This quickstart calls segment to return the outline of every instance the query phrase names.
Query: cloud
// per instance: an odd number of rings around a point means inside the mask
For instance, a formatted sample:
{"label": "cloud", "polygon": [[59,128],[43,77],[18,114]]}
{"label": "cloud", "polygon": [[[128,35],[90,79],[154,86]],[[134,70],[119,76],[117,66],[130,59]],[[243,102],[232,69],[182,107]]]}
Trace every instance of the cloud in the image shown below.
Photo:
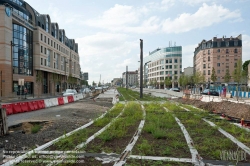
{"label": "cloud", "polygon": [[220,6],[215,5],[215,4],[210,6],[204,3],[203,3],[202,7],[199,8],[198,11],[193,14],[188,13],[184,13],[182,14],[178,17],[173,20],[169,18],[164,21],[163,20],[162,30],[167,33],[179,33],[186,32],[190,31],[194,29],[198,29],[211,26],[211,25],[222,22],[227,20],[232,21],[240,21],[242,20],[240,11],[236,10],[237,11],[231,11],[228,9],[220,5]]}
{"label": "cloud", "polygon": [[83,72],[89,72],[90,78],[90,84],[92,81],[99,82],[100,76],[101,75],[105,82],[113,79],[114,78],[121,77],[122,72],[124,72],[126,68],[124,68],[128,65],[130,70],[136,70],[138,58],[137,55],[130,55],[131,53],[136,51],[139,52],[139,41],[137,40],[135,41],[127,35],[115,33],[105,33],[99,32],[99,33],[81,38],[77,38],[76,41],[78,44],[84,46],[79,49],[80,60],[80,64]]}
{"label": "cloud", "polygon": [[193,67],[193,61],[194,51],[197,46],[197,44],[192,44],[194,45],[187,45],[182,47],[182,69],[183,69],[187,67]]}
{"label": "cloud", "polygon": [[148,8],[150,10],[165,11],[170,10],[168,9],[175,5],[175,1],[173,0],[163,0],[160,2],[151,2],[147,4],[146,3],[146,8]]}

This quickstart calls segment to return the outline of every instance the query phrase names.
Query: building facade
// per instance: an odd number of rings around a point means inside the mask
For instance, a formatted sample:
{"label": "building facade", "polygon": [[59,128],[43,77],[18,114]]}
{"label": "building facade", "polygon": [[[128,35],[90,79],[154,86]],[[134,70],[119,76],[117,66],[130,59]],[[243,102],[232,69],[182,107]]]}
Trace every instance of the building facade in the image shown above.
{"label": "building facade", "polygon": [[186,67],[188,68],[184,68],[184,75],[187,76],[192,76],[194,71],[194,68],[192,67]]}
{"label": "building facade", "polygon": [[[127,82],[128,86],[134,86],[138,85],[138,70],[134,71],[128,71],[127,74],[127,78],[128,78]],[[123,72],[122,74],[123,86],[126,86],[126,72]]]}
{"label": "building facade", "polygon": [[[217,80],[215,82],[219,83],[223,83],[224,81],[224,77],[226,73],[227,69],[228,69],[231,76],[236,66],[237,66],[237,62],[239,59],[242,60],[242,36],[240,35],[236,37],[225,38],[227,37],[225,37],[219,38],[215,37],[211,40],[205,41],[207,40],[203,40],[200,44],[199,42],[198,47],[195,48],[193,60],[194,64],[194,72],[198,71],[205,76],[205,81],[207,82],[211,81],[212,69],[214,68],[217,76]],[[230,82],[234,82],[232,77]]]}
{"label": "building facade", "polygon": [[174,47],[159,48],[149,53],[150,54],[143,59],[144,65],[144,73],[143,71],[144,76],[143,77],[146,82],[144,81],[146,85],[148,85],[152,84],[152,81],[156,83],[158,87],[163,88],[165,87],[164,82],[165,79],[168,78],[172,81],[172,87],[178,87],[179,85],[178,80],[181,74],[182,70],[182,46],[172,46]]}
{"label": "building facade", "polygon": [[[28,89],[28,94],[46,94],[50,93],[61,92],[67,88],[75,86],[80,82],[80,70],[78,49],[78,45],[74,39],[70,39],[67,37],[64,29],[60,29],[58,24],[56,22],[52,22],[49,15],[45,14],[40,14],[26,2],[22,0],[0,0],[0,59],[1,81],[1,97],[12,97],[23,92],[24,87]],[[24,79],[24,85],[20,87],[18,81]]]}

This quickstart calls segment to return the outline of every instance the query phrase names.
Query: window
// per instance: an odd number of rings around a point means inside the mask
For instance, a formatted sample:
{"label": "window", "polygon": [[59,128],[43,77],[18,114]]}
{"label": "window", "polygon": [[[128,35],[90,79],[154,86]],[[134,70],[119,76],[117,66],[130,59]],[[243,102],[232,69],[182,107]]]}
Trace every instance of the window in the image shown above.
{"label": "window", "polygon": [[234,41],[234,46],[237,46],[238,45],[238,41]]}
{"label": "window", "polygon": [[55,57],[55,51],[54,53],[54,59]]}
{"label": "window", "polygon": [[54,35],[56,35],[53,37],[57,38],[57,27],[58,26],[54,25],[55,33]]}
{"label": "window", "polygon": [[41,53],[43,53],[43,46],[41,46]]}
{"label": "window", "polygon": [[178,63],[178,59],[174,59],[174,62],[177,63]]}
{"label": "window", "polygon": [[47,62],[45,58],[44,61],[44,65],[47,66]]}
{"label": "window", "polygon": [[217,42],[217,47],[221,47],[221,42]]}
{"label": "window", "polygon": [[43,34],[41,34],[41,42],[43,39]]}
{"label": "window", "polygon": [[208,61],[210,61],[210,56],[208,56]]}
{"label": "window", "polygon": [[46,48],[44,48],[44,54],[48,53],[46,52]]}
{"label": "window", "polygon": [[206,70],[203,70],[203,75],[206,75]]}
{"label": "window", "polygon": [[237,67],[237,63],[234,63],[234,67],[236,68]]}
{"label": "window", "polygon": [[210,50],[208,50],[208,55],[210,55]]}
{"label": "window", "polygon": [[210,68],[210,64],[208,64],[208,68]]}
{"label": "window", "polygon": [[54,49],[55,47],[55,41],[54,43]]}
{"label": "window", "polygon": [[168,69],[168,65],[166,65],[166,69]]}
{"label": "window", "polygon": [[220,67],[220,63],[217,63],[217,66]]}
{"label": "window", "polygon": [[169,65],[169,69],[172,69],[172,65]]}
{"label": "window", "polygon": [[238,52],[236,47],[234,50],[234,53],[237,53]]}
{"label": "window", "polygon": [[208,70],[208,75],[210,75],[210,70]]}
{"label": "window", "polygon": [[55,61],[54,63],[54,69],[55,67]]}
{"label": "window", "polygon": [[41,58],[41,65],[43,65],[43,58]]}
{"label": "window", "polygon": [[46,44],[46,36],[44,36],[44,41]]}
{"label": "window", "polygon": [[169,63],[172,63],[172,59],[169,59]]}
{"label": "window", "polygon": [[229,45],[229,41],[226,42],[226,47],[230,46]]}
{"label": "window", "polygon": [[48,46],[50,43],[50,39],[48,37]]}
{"label": "window", "polygon": [[220,70],[217,70],[217,73],[220,74]]}
{"label": "window", "polygon": [[166,63],[168,63],[168,60],[166,60]]}
{"label": "window", "polygon": [[226,49],[226,53],[229,53],[229,49]]}
{"label": "window", "polygon": [[174,71],[174,74],[178,74],[178,71]]}
{"label": "window", "polygon": [[53,41],[51,39],[51,46],[53,46]]}
{"label": "window", "polygon": [[203,69],[207,68],[206,67],[206,64],[203,64]]}
{"label": "window", "polygon": [[180,70],[182,67],[182,65],[180,65]]}
{"label": "window", "polygon": [[58,43],[57,45],[57,50],[58,48]]}
{"label": "window", "polygon": [[218,49],[217,52],[220,52],[220,49]]}
{"label": "window", "polygon": [[168,71],[166,71],[165,73],[167,76],[168,72]]}
{"label": "window", "polygon": [[174,65],[174,69],[177,69],[178,67],[178,65]]}

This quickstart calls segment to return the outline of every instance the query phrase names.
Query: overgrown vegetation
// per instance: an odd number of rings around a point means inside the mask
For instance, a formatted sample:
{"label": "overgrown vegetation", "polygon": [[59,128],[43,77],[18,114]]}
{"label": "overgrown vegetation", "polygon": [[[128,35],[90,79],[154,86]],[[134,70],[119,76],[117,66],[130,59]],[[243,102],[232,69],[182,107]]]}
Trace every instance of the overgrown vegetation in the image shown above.
{"label": "overgrown vegetation", "polygon": [[35,134],[36,132],[37,134],[38,130],[39,132],[42,127],[41,125],[37,124],[35,124],[35,125],[31,127],[31,133]]}

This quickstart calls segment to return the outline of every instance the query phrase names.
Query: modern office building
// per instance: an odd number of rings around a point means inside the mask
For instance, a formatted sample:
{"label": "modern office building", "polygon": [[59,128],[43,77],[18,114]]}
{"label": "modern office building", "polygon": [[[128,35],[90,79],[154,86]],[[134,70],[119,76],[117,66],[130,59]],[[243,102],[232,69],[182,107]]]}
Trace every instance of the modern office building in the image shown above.
{"label": "modern office building", "polygon": [[[127,74],[128,81],[127,82],[128,86],[134,86],[138,85],[138,70],[134,71],[128,71]],[[123,72],[122,74],[123,86],[126,86],[126,72]]]}
{"label": "modern office building", "polygon": [[187,76],[192,76],[193,74],[194,68],[192,67],[186,67],[188,68],[184,68],[184,75]]}
{"label": "modern office building", "polygon": [[[172,82],[172,87],[178,87],[179,85],[178,80],[181,74],[182,70],[182,46],[172,46],[174,47],[159,48],[149,53],[150,54],[143,59],[144,69],[143,76],[145,84],[148,85],[152,82],[156,82],[158,87],[161,88],[166,87],[162,84],[167,77],[169,77]],[[140,78],[139,75],[138,78]]]}
{"label": "modern office building", "polygon": [[[1,78],[0,76],[1,97],[12,97],[21,93],[25,86],[30,94],[44,94],[48,93],[61,92],[67,88],[75,86],[79,84],[80,76],[80,70],[78,49],[78,45],[74,39],[70,39],[68,38],[64,29],[60,29],[59,25],[51,20],[49,15],[45,14],[40,14],[26,2],[22,0],[0,0],[0,64]],[[19,86],[20,80],[24,80],[24,86]]]}
{"label": "modern office building", "polygon": [[[217,78],[216,83],[223,83],[224,81],[224,77],[226,73],[227,68],[228,69],[231,76],[234,70],[237,65],[237,61],[242,59],[242,36],[240,35],[236,37],[225,38],[227,37],[225,37],[219,38],[215,37],[212,39],[207,41],[205,40],[201,41],[195,49],[194,54],[193,60],[194,64],[194,72],[198,72],[197,71],[201,72],[205,77],[206,82],[211,81],[212,70],[214,67]],[[234,82],[232,77],[231,82]]]}

